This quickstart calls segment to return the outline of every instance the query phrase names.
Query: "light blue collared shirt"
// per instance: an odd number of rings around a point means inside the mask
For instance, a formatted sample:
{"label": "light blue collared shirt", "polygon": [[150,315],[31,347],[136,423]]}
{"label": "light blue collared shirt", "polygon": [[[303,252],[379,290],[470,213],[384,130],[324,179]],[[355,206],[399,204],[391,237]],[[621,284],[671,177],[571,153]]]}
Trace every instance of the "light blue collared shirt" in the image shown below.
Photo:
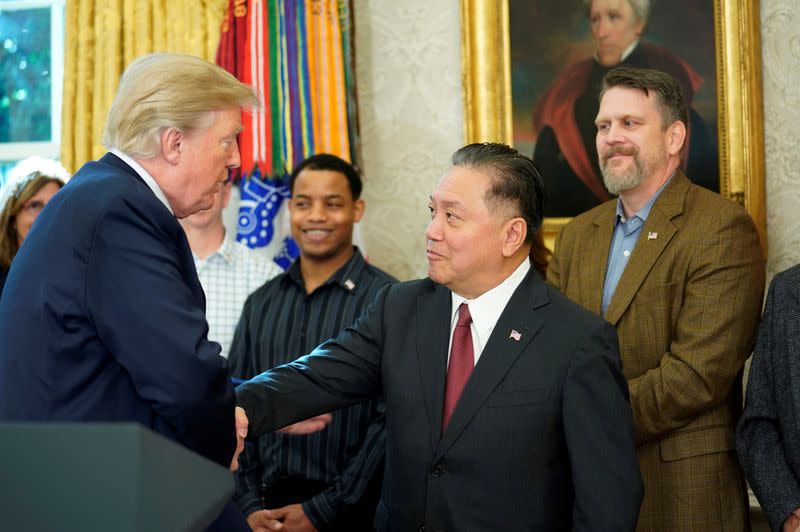
{"label": "light blue collared shirt", "polygon": [[620,198],[618,198],[616,212],[616,221],[610,250],[608,258],[607,269],[602,298],[602,314],[605,314],[629,259],[635,247],[640,234],[654,203],[671,180],[672,175],[656,192],[644,206],[629,219],[625,218],[623,206]]}

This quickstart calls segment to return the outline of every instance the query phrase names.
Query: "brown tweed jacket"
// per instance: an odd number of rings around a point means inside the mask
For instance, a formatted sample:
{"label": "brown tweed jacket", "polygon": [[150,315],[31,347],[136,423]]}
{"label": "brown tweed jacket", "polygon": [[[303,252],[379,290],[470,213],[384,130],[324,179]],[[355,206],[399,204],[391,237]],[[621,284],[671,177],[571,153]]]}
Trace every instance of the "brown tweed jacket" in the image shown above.
{"label": "brown tweed jacket", "polygon": [[[735,455],[734,429],[741,410],[741,371],[752,346],[760,311],[765,280],[764,263],[754,223],[743,209],[731,201],[693,184],[679,170],[654,204],[604,317],[617,328],[624,374],[628,380],[637,441],[637,452],[646,489],[637,530],[748,530],[747,499],[742,474]],[[602,294],[615,219],[616,200],[611,200],[573,219],[560,233],[548,272],[548,282],[585,307],[600,314]]]}

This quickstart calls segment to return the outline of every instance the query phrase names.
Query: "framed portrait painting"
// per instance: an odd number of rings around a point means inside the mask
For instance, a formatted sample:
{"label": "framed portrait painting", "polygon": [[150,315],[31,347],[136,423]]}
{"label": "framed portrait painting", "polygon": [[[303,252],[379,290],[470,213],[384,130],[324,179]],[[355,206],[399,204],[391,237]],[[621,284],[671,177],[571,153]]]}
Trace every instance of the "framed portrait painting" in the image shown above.
{"label": "framed portrait painting", "polygon": [[667,71],[677,81],[689,106],[688,140],[682,155],[682,167],[692,181],[741,203],[755,219],[766,254],[762,91],[758,0],[673,0],[667,3],[642,0],[570,0],[564,3],[547,0],[462,0],[463,31],[462,53],[465,90],[465,127],[467,142],[503,141],[534,158],[548,188],[544,236],[549,245],[568,219],[611,198],[601,180],[594,141],[594,121],[598,105],[597,93],[603,74],[618,64]]}

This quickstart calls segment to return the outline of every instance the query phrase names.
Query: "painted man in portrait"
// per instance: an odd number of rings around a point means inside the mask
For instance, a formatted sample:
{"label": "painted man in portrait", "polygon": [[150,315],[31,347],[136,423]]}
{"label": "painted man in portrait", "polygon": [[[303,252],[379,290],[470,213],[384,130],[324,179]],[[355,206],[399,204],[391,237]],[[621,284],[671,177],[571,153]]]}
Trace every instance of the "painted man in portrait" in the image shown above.
{"label": "painted man in portrait", "polygon": [[[533,158],[547,185],[548,199],[545,209],[545,216],[574,216],[611,198],[603,183],[594,146],[596,132],[595,119],[599,106],[598,93],[603,76],[611,69],[619,65],[658,69],[670,74],[679,84],[689,105],[704,80],[686,60],[665,48],[640,40],[650,13],[650,0],[583,0],[595,49],[595,55],[567,66],[538,101],[533,114],[533,129],[537,136]],[[698,184],[715,191],[719,191],[719,177],[717,163],[717,149],[708,128],[698,113],[690,108],[688,139],[681,157],[683,170]]]}

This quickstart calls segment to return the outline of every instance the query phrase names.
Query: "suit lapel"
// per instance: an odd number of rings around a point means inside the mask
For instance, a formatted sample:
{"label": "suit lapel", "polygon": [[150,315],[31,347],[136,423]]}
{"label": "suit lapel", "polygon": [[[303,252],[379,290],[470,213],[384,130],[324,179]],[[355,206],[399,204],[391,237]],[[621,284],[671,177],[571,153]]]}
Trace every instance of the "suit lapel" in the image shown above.
{"label": "suit lapel", "polygon": [[581,288],[580,301],[588,302],[587,309],[597,314],[601,314],[602,304],[602,295],[608,264],[608,260],[615,223],[616,201],[611,201],[604,205],[602,209],[599,209],[593,220],[594,234],[590,236],[588,245],[589,251],[589,258],[578,265],[585,273],[587,281]]}
{"label": "suit lapel", "polygon": [[441,436],[441,428],[443,411],[445,378],[447,367],[447,359],[450,335],[450,323],[452,306],[450,290],[443,286],[433,283],[433,290],[417,299],[417,347],[418,361],[424,394],[425,406],[428,414],[431,448],[434,449]]}
{"label": "suit lapel", "polygon": [[[458,438],[483,404],[491,394],[544,323],[544,312],[532,310],[548,303],[545,283],[538,278],[538,274],[532,269],[517,289],[499,318],[472,374],[466,385],[448,426],[434,451],[434,461],[438,460]],[[521,333],[519,341],[510,337],[512,330]],[[443,403],[438,403],[440,411]],[[441,425],[441,412],[438,418]]]}
{"label": "suit lapel", "polygon": [[689,181],[679,170],[670,183],[662,192],[654,204],[638,238],[635,248],[621,277],[604,318],[613,325],[617,324],[661,254],[677,232],[677,228],[671,220],[682,212],[685,196],[689,186]]}

